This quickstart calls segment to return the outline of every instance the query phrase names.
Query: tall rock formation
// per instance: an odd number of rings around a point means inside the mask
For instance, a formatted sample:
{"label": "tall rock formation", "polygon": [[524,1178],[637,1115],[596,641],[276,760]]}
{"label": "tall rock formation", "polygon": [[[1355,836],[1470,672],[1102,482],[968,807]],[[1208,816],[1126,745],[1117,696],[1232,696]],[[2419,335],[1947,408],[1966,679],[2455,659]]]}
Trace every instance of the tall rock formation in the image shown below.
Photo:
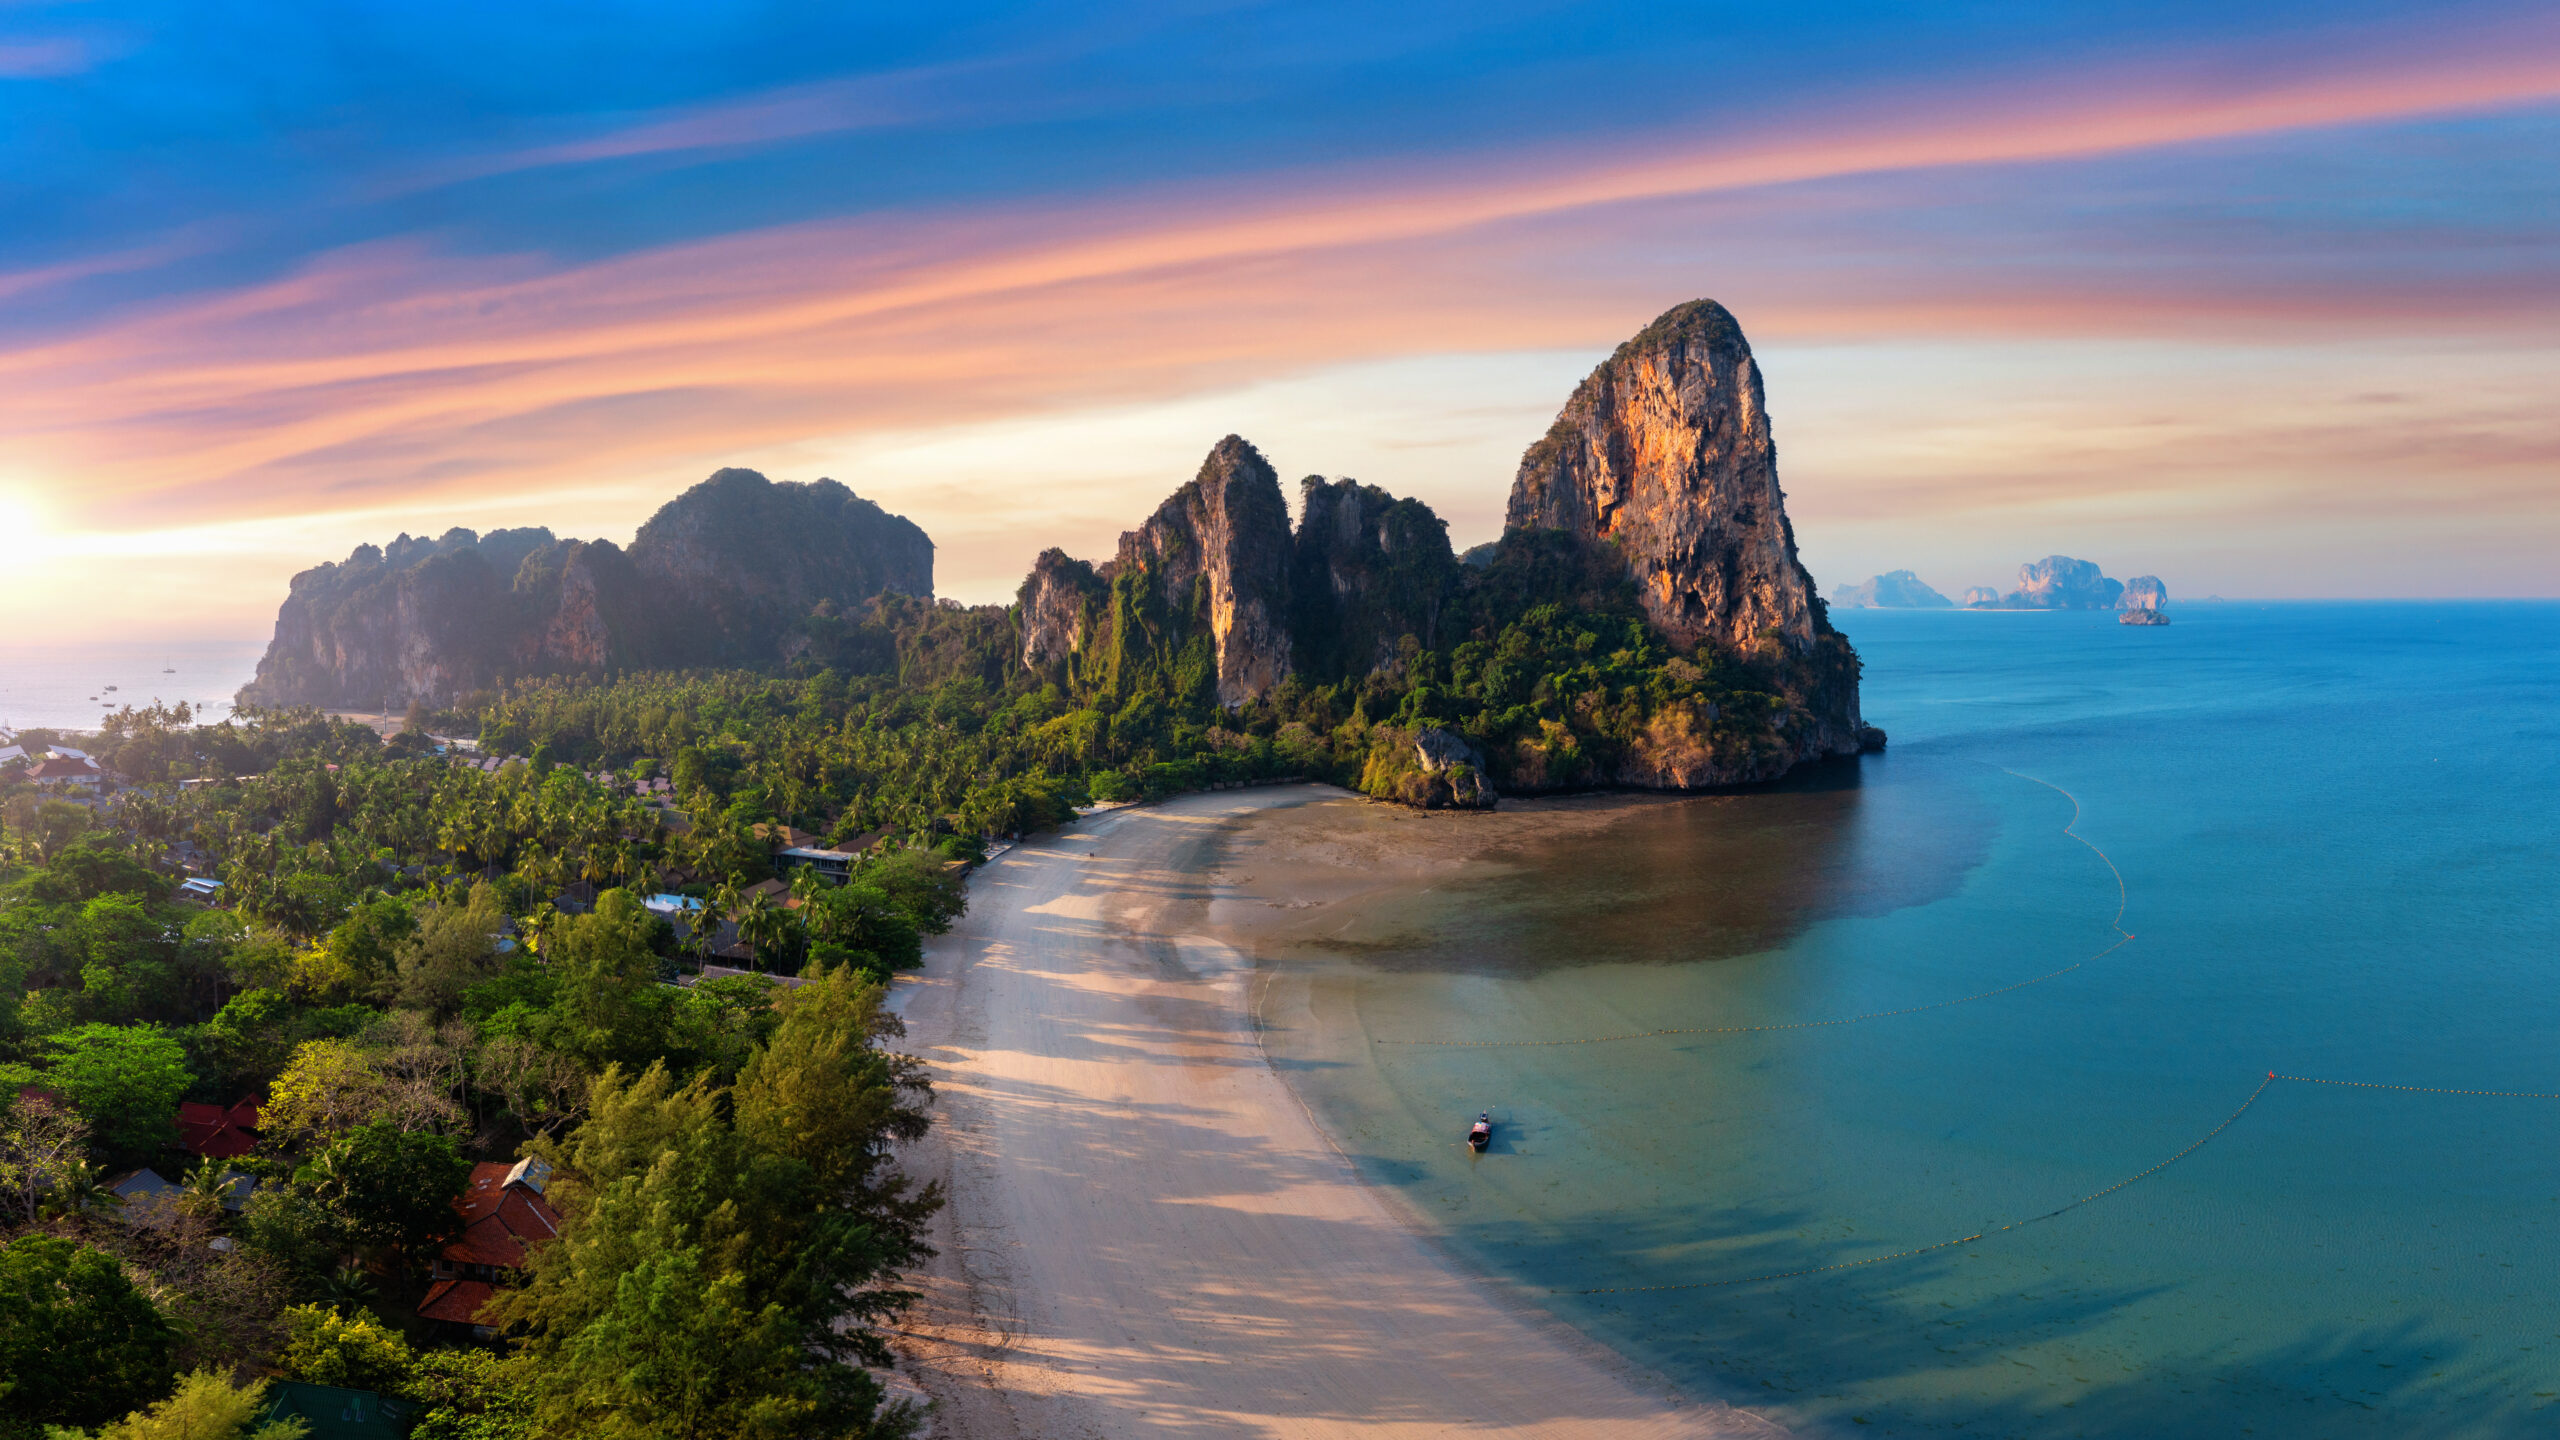
{"label": "tall rock formation", "polygon": [[1818,621],[1818,592],[1799,559],[1784,508],[1759,372],[1740,327],[1722,305],[1703,299],[1670,309],[1585,378],[1545,437],[1524,454],[1508,503],[1508,530],[1553,529],[1612,545],[1625,555],[1645,615],[1684,649],[1703,643],[1738,654],[1769,640],[1801,654],[1814,648]]}
{"label": "tall rock formation", "polygon": [[1329,481],[1313,475],[1301,480],[1301,517],[1294,544],[1291,578],[1297,669],[1318,681],[1360,677],[1396,659],[1407,635],[1425,650],[1444,644],[1444,619],[1462,579],[1459,563],[1448,541],[1446,523],[1419,501],[1348,479]]}
{"label": "tall rock formation", "polygon": [[1640,611],[1678,647],[1709,661],[1722,656],[1749,666],[1784,699],[1768,733],[1743,746],[1715,705],[1674,706],[1655,715],[1645,738],[1627,751],[1614,778],[1622,784],[1682,788],[1765,781],[1806,760],[1857,753],[1884,743],[1859,715],[1859,658],[1831,625],[1811,575],[1799,560],[1779,481],[1760,375],[1739,325],[1721,305],[1701,299],[1668,310],[1583,380],[1545,437],[1524,454],[1509,500],[1505,549],[1541,532],[1556,532],[1614,558],[1635,585]]}
{"label": "tall rock formation", "polygon": [[778,484],[751,470],[723,470],[661,507],[626,550],[604,541],[557,540],[549,530],[452,531],[434,540],[403,535],[386,548],[359,546],[348,559],[297,574],[255,677],[239,696],[244,703],[398,709],[417,699],[439,704],[510,678],[628,668],[773,664],[790,627],[820,603],[856,604],[885,591],[930,594],[933,546],[920,529],[830,480]]}
{"label": "tall rock formation", "polygon": [[[1204,631],[1210,650],[1215,697],[1229,707],[1269,691],[1292,672],[1292,647],[1288,629],[1291,543],[1288,516],[1275,471],[1252,445],[1232,434],[1214,446],[1195,478],[1171,495],[1143,525],[1121,536],[1116,559],[1093,575],[1112,586],[1114,641],[1124,654],[1142,648],[1170,655]],[[1058,617],[1067,613],[1067,589],[1082,585],[1081,577],[1054,563],[1046,576],[1036,569],[1024,592],[1026,615]],[[1026,660],[1036,644],[1044,656],[1057,650],[1054,619],[1025,641]]]}

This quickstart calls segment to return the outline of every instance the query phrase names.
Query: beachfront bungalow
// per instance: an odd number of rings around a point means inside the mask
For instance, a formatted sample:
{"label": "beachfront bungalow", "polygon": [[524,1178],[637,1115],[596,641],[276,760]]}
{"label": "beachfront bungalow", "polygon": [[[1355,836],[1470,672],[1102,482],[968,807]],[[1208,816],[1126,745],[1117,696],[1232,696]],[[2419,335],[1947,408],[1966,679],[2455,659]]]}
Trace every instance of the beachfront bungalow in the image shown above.
{"label": "beachfront bungalow", "polygon": [[174,892],[174,899],[211,906],[219,903],[224,882],[201,876],[194,876],[180,883]]}
{"label": "beachfront bungalow", "polygon": [[480,1340],[494,1337],[495,1329],[478,1318],[506,1272],[520,1270],[532,1251],[558,1235],[559,1217],[542,1195],[552,1170],[549,1164],[535,1157],[513,1163],[487,1161],[475,1166],[465,1190],[451,1204],[464,1223],[463,1233],[443,1250],[433,1267],[431,1286],[416,1312],[423,1318],[469,1332]]}

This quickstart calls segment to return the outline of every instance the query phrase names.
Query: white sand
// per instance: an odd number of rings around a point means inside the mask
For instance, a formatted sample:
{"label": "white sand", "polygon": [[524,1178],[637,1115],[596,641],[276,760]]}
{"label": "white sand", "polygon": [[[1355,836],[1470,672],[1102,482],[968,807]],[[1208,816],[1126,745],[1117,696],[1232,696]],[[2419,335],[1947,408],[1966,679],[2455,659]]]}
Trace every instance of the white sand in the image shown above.
{"label": "white sand", "polygon": [[1017,847],[977,873],[967,920],[934,946],[919,983],[900,988],[912,1049],[931,1063],[941,1099],[938,1127],[915,1159],[951,1189],[904,1365],[939,1403],[932,1432],[974,1440],[1103,1436],[1775,1436],[1775,1427],[1730,1407],[1686,1401],[1575,1333],[1468,1276],[1359,1178],[1263,1059],[1250,1013],[1250,971],[1232,949],[1209,936],[1168,933],[1173,916],[1201,913],[1203,849],[1222,818],[1316,793],[1297,787],[1208,794],[1092,818],[1065,835]]}

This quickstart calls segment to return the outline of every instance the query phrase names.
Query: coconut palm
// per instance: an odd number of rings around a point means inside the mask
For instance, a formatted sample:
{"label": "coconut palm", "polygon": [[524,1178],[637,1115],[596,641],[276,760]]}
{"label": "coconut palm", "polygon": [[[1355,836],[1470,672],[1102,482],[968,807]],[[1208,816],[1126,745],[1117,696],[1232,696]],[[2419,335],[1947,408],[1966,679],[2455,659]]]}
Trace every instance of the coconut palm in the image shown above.
{"label": "coconut palm", "polygon": [[792,916],[763,892],[757,892],[749,896],[738,918],[740,935],[754,950],[758,967],[767,968],[787,950],[799,926]]}

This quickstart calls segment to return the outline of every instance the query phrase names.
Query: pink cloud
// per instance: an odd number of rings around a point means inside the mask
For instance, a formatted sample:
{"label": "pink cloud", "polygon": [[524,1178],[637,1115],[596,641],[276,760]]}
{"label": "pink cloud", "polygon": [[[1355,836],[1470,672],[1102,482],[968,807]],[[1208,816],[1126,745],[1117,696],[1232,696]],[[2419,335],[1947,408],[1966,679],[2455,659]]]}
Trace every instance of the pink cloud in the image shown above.
{"label": "pink cloud", "polygon": [[[2236,291],[2205,278],[2158,291],[2026,276],[1792,269],[1786,256],[1718,254],[1713,234],[1666,261],[1612,249],[1631,215],[1717,196],[1800,204],[1772,187],[1857,175],[2034,163],[2283,131],[2533,103],[2560,96],[2560,44],[2541,34],[2482,37],[2468,53],[2407,49],[2303,74],[2201,81],[2160,71],[1931,98],[1747,134],[1645,136],[1454,162],[1299,173],[1040,208],[893,215],[768,229],[562,269],[531,256],[459,259],[410,243],[340,250],[272,283],[186,301],[0,353],[0,430],[24,462],[79,480],[94,513],[190,517],[287,512],[349,495],[520,493],[686,470],[807,437],[1186,394],[1307,367],[1406,353],[1597,345],[1702,288],[1740,303],[1757,338],[1939,334],[2191,333],[2388,324],[2518,326],[2548,319],[2487,282],[2333,294],[2314,283]],[[814,89],[527,155],[579,158],[768,140],[858,114],[854,93]],[[1698,277],[1739,276],[1748,294]]]}
{"label": "pink cloud", "polygon": [[87,42],[70,36],[29,39],[0,40],[0,79],[31,79],[52,78],[80,74],[91,68],[96,58]]}

